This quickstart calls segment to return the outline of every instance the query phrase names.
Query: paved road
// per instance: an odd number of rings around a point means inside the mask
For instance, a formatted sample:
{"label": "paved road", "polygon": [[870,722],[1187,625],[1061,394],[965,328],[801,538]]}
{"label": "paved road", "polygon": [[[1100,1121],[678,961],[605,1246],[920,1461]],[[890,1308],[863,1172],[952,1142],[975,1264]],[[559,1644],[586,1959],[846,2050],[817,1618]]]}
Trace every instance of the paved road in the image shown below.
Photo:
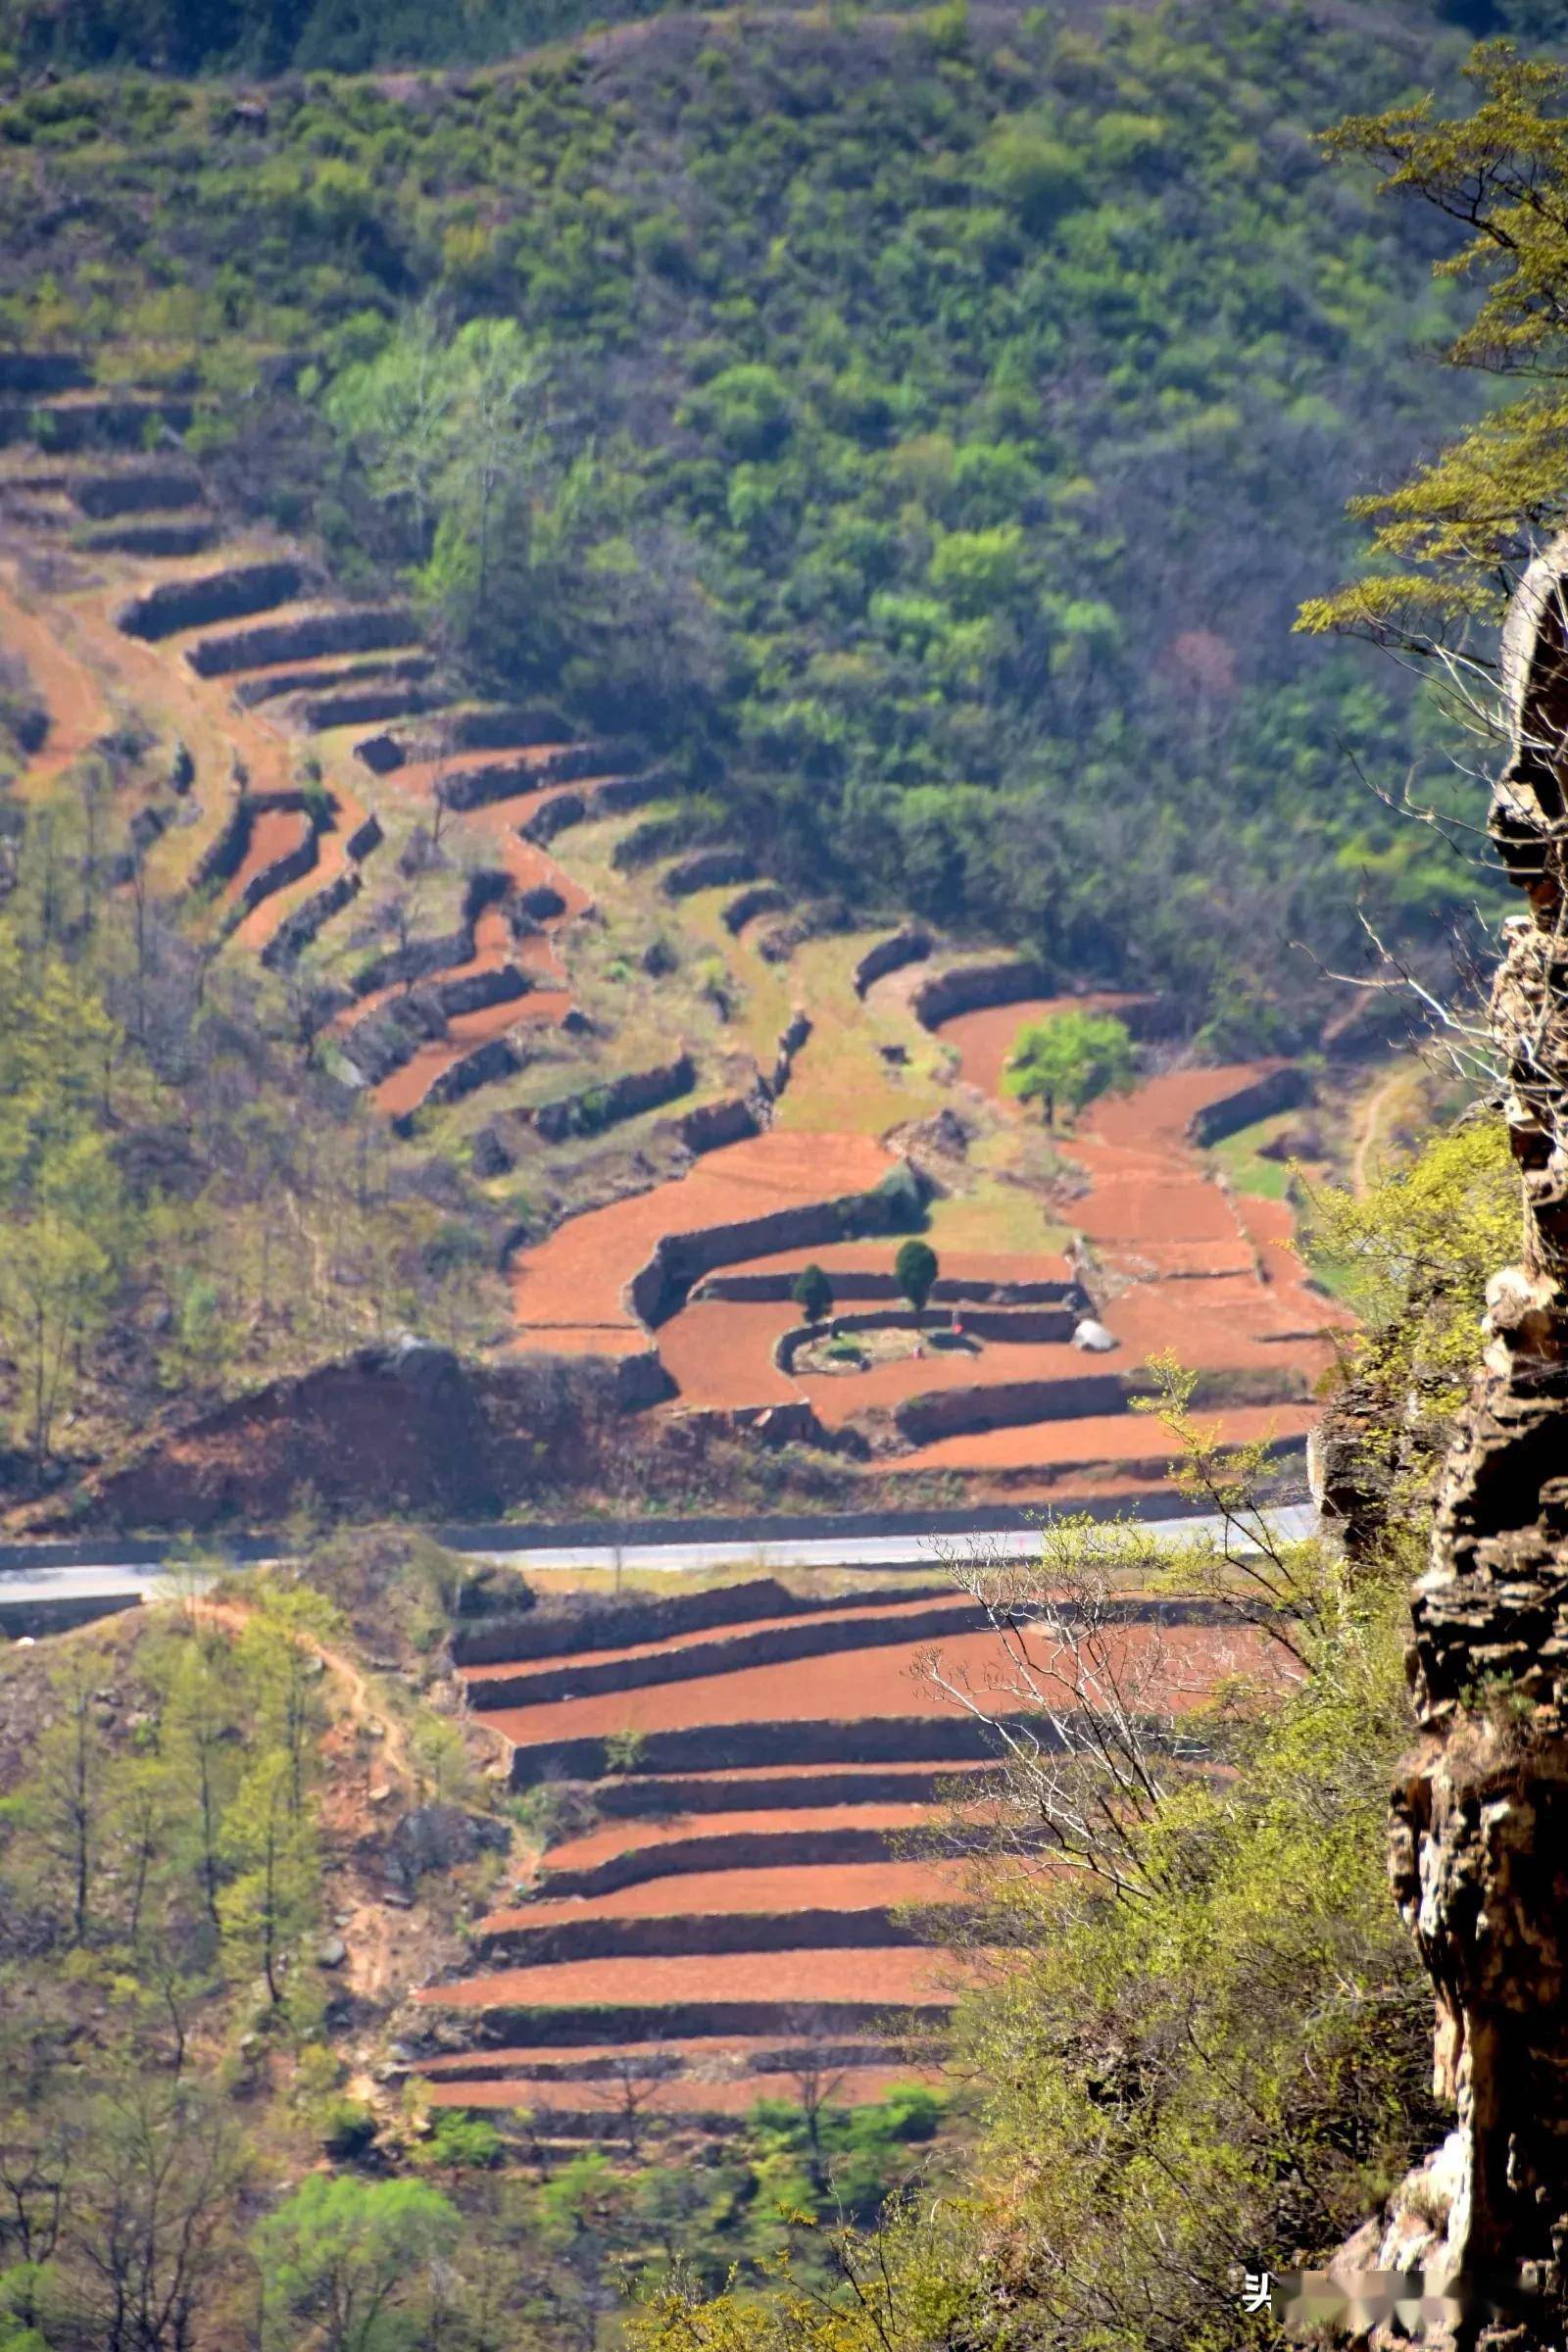
{"label": "paved road", "polygon": [[[786,1536],[760,1542],[685,1540],[672,1536],[657,1541],[465,1545],[467,1556],[503,1563],[529,1574],[588,1570],[634,1572],[771,1571],[818,1567],[852,1567],[880,1571],[935,1567],[955,1548],[974,1544],[1002,1557],[1028,1558],[1039,1548],[1039,1533],[1030,1527],[964,1534],[952,1529],[930,1534]],[[50,1561],[0,1571],[0,1627],[72,1623],[190,1589],[191,1576],[155,1560]],[[1189,1516],[1146,1521],[1142,1532],[1162,1544],[1171,1545],[1222,1531],[1218,1518]],[[1310,1534],[1317,1516],[1309,1503],[1279,1507],[1269,1517],[1282,1537]],[[248,1563],[262,1564],[253,1545],[245,1546]]]}

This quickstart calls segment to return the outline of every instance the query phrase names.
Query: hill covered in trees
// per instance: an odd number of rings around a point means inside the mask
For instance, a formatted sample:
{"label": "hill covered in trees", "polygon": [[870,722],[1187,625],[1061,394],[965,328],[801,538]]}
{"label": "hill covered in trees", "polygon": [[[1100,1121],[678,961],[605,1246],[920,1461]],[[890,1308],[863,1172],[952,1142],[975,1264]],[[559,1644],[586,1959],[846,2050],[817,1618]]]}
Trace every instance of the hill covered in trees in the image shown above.
{"label": "hill covered in trees", "polygon": [[1458,36],[1419,9],[1367,17],[1236,5],[1106,15],[1100,23],[956,5],[909,16],[668,18],[477,79],[291,77],[238,111],[220,84],[88,77],[19,89],[0,115],[6,336],[94,349],[101,376],[193,375],[200,448],[222,457],[234,503],[318,531],[345,582],[412,577],[446,644],[483,691],[564,691],[581,718],[636,731],[686,777],[689,838],[744,838],[774,873],[836,903],[915,912],[1028,947],[1059,974],[1158,985],[1218,1043],[1295,1041],[1313,1033],[1326,1002],[1314,963],[1355,953],[1357,893],[1397,932],[1432,939],[1470,899],[1475,876],[1354,784],[1445,783],[1442,732],[1394,672],[1290,638],[1293,612],[1348,562],[1343,498],[1390,479],[1474,406],[1432,357],[1462,317],[1462,295],[1430,279],[1421,228],[1321,162],[1312,134],[1343,112],[1449,75]]}

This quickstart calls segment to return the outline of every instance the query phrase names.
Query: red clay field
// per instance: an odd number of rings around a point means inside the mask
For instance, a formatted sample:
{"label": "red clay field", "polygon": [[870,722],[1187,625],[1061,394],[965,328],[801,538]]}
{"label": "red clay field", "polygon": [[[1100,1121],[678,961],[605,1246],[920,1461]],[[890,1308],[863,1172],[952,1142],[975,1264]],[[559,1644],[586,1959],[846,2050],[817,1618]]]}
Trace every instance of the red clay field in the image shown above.
{"label": "red clay field", "polygon": [[[947,1670],[981,1693],[1001,1662],[996,1637],[989,1632],[942,1636],[875,1648],[849,1648],[801,1663],[744,1666],[691,1680],[487,1711],[487,1720],[518,1746],[686,1729],[701,1725],[785,1723],[823,1719],[856,1722],[875,1717],[942,1716],[955,1710],[955,1702],[920,1674],[921,1659],[938,1648]],[[1210,1628],[1177,1627],[1163,1631],[1163,1647],[1181,1676],[1173,1703],[1189,1706],[1211,1675],[1226,1670]],[[1147,1632],[1136,1628],[1116,1640],[1116,1653],[1126,1665],[1149,1645]],[[1230,1666],[1257,1653],[1249,1636],[1232,1636]]]}
{"label": "red clay field", "polygon": [[[572,2131],[613,2132],[626,2111],[623,2076],[632,2052],[660,2077],[636,2092],[642,2123],[676,2131],[790,2093],[790,2077],[830,2046],[836,2100],[871,2099],[933,2066],[927,2042],[904,2059],[887,2045],[942,2020],[976,1965],[942,1948],[1006,1866],[976,1855],[991,1816],[992,1738],[920,1669],[929,1658],[993,1713],[1016,1713],[1013,1667],[973,1600],[950,1587],[856,1592],[825,1604],[765,1580],[689,1600],[656,1597],[522,1618],[510,1660],[505,1630],[458,1638],[470,1704],[513,1750],[514,1784],[545,1792],[573,1784],[569,1827],[544,1853],[532,1881],[478,1924],[467,1968],[418,1996],[429,2027],[411,2059],[441,2104],[573,2119]],[[1111,1653],[1138,1706],[1191,1710],[1222,1676],[1271,1671],[1258,1640],[1205,1604],[1154,1603],[1129,1593]],[[1033,1673],[1070,1714],[1073,1693],[1050,1678],[1049,1644],[1031,1643]]]}
{"label": "red clay field", "polygon": [[874,2012],[928,2005],[952,2006],[963,1970],[949,1954],[915,1947],[872,1947],[733,1954],[719,1957],[697,1953],[630,1960],[612,1959],[500,1970],[487,1976],[425,1988],[416,1996],[422,2004],[445,2009],[559,2008],[633,2006],[644,2009],[744,2003],[775,2013],[799,2006],[856,2005]]}

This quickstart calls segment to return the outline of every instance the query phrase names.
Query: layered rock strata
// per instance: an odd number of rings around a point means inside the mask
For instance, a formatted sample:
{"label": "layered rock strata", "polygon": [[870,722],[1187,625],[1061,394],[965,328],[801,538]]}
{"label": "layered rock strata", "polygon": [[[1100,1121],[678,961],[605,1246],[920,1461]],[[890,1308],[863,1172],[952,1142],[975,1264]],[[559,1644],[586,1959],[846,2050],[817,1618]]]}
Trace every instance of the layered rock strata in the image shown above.
{"label": "layered rock strata", "polygon": [[[1521,1260],[1491,1280],[1480,1368],[1443,1475],[1429,1567],[1413,1591],[1412,1678],[1421,1743],[1394,1799],[1391,1864],[1396,1898],[1431,1976],[1436,1995],[1435,2088],[1455,2107],[1456,2132],[1396,2197],[1391,2219],[1356,2251],[1387,2269],[1427,2265],[1429,2284],[1456,2289],[1452,2342],[1560,2348],[1568,2337],[1568,535],[1532,564],[1515,599],[1502,644],[1512,753],[1494,793],[1489,831],[1529,910],[1509,919],[1490,1007],[1492,1039],[1506,1077],[1505,1114],[1523,1190]],[[1532,2293],[1509,2313],[1489,2307],[1489,2289],[1513,2277]]]}

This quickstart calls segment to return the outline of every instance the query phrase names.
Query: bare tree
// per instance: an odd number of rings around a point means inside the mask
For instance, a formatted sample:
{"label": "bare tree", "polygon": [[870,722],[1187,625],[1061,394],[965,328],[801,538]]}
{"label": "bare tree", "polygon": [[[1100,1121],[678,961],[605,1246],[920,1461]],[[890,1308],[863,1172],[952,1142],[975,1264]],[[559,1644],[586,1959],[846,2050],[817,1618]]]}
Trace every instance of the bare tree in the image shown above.
{"label": "bare tree", "polygon": [[203,2314],[225,2261],[244,2166],[233,2119],[182,2083],[163,2090],[135,2082],[124,2094],[96,2101],[88,2114],[65,2243],[67,2276],[64,2288],[74,2319],[97,2352],[192,2352],[203,2339]]}
{"label": "bare tree", "polygon": [[639,2159],[650,2120],[659,2112],[662,2093],[679,2065],[672,2056],[659,2051],[644,2052],[628,2049],[613,2053],[608,2061],[607,2104],[632,2160]]}
{"label": "bare tree", "polygon": [[819,2007],[792,2008],[785,2022],[790,2045],[784,2073],[794,2087],[801,2108],[808,2148],[808,2169],[814,2185],[819,2191],[826,2186],[826,2158],[821,2136],[821,2118],[845,2080],[849,2067],[841,2029],[836,2029]]}
{"label": "bare tree", "polygon": [[1211,1739],[1183,1719],[1182,1701],[1215,1690],[1240,1657],[1208,1643],[1202,1674],[1184,1669],[1159,1619],[1143,1603],[1129,1610],[1127,1591],[1168,1577],[1169,1561],[1134,1527],[1108,1530],[1071,1521],[1045,1529],[1039,1558],[1022,1562],[980,1547],[951,1549],[947,1562],[956,1584],[978,1601],[997,1640],[995,1662],[979,1686],[932,1649],[919,1662],[925,1679],[989,1731],[1004,1767],[995,1788],[994,1839],[1020,1858],[1045,1853],[1053,1866],[1084,1874],[1120,1898],[1144,1899],[1164,1884],[1165,1864],[1152,1855],[1146,1835],[1177,1775],[1215,1760]]}

